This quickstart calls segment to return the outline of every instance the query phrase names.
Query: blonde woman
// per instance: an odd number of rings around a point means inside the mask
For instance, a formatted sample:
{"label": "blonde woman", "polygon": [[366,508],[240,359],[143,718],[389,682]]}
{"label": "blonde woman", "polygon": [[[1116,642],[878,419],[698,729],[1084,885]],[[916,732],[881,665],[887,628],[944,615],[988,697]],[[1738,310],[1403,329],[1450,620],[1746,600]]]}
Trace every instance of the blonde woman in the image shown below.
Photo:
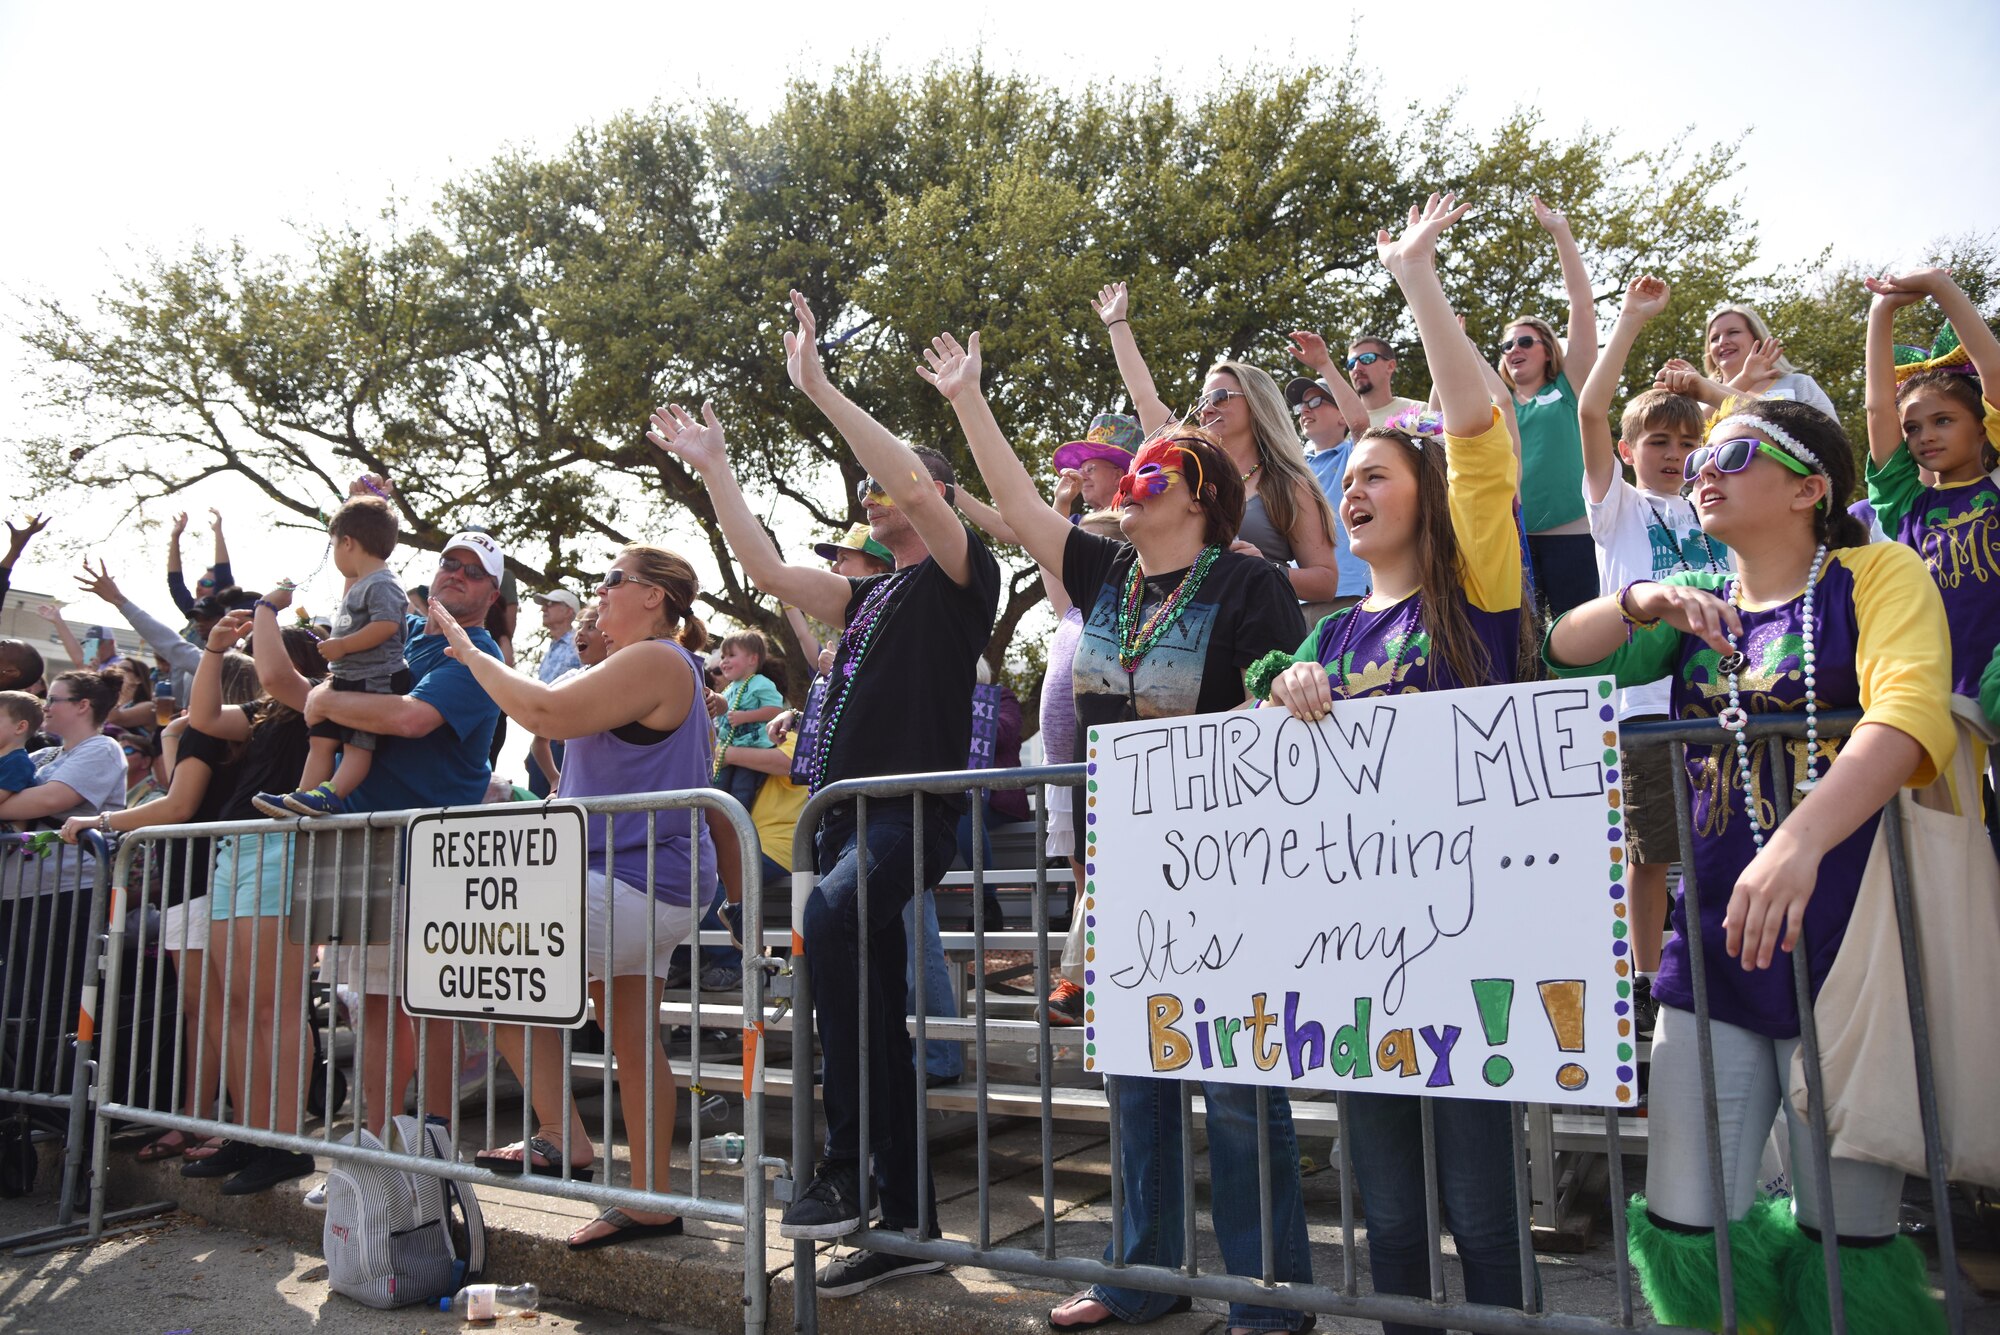
{"label": "blonde woman", "polygon": [[1778,378],[1767,386],[1758,386],[1761,398],[1791,399],[1808,404],[1838,421],[1836,406],[1811,376],[1799,371],[1783,354],[1781,344],[1776,343],[1765,320],[1752,306],[1731,302],[1718,308],[1710,317],[1705,328],[1705,365],[1708,378],[1731,388],[1747,388],[1740,377],[1746,371],[1755,353]]}
{"label": "blonde woman", "polygon": [[[1232,551],[1264,558],[1281,568],[1297,600],[1308,603],[1330,602],[1339,593],[1333,510],[1306,464],[1284,395],[1268,373],[1237,360],[1221,359],[1210,368],[1193,411],[1201,427],[1218,439],[1235,465],[1246,495],[1246,507]],[[1127,318],[1130,304],[1126,283],[1114,283],[1103,288],[1092,305],[1107,327],[1120,373],[1143,430],[1150,438],[1179,418],[1160,397]]]}

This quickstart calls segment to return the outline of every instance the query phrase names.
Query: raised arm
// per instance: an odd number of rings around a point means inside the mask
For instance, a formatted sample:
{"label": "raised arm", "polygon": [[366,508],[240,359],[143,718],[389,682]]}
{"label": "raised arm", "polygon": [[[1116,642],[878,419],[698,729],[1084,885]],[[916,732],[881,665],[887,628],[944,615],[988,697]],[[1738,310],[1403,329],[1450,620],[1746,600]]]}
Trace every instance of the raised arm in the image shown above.
{"label": "raised arm", "polygon": [[73,662],[80,667],[87,667],[82,647],[61,615],[61,611],[56,605],[44,603],[37,606],[36,614],[52,624],[61,643]]}
{"label": "raised arm", "polygon": [[1107,328],[1118,369],[1142,429],[1149,435],[1172,420],[1176,416],[1160,396],[1138,345],[1129,320],[1129,295],[1126,283],[1117,282],[1104,286],[1091,304]]}
{"label": "raised arm", "polygon": [[998,509],[979,500],[962,487],[955,488],[955,502],[961,512],[983,531],[996,541],[1011,545],[1020,545],[1020,540],[1015,531]]}
{"label": "raised arm", "polygon": [[250,627],[252,618],[248,611],[238,610],[227,613],[212,627],[190,688],[188,715],[189,724],[212,737],[225,741],[243,741],[249,736],[250,726],[246,712],[241,707],[225,707],[222,702],[221,675],[223,660]]}
{"label": "raised arm", "polygon": [[950,333],[940,334],[923,354],[927,365],[917,372],[951,403],[981,474],[999,507],[1020,517],[1014,525],[1020,544],[1043,569],[1061,572],[1064,549],[1074,526],[1043,502],[1033,481],[1003,434],[981,390],[979,333],[973,332],[963,346]]}
{"label": "raised arm", "polygon": [[[793,290],[791,297],[798,328],[786,333],[787,372],[792,381],[830,421],[859,462],[885,491],[924,543],[929,555],[957,585],[966,586],[972,578],[969,534],[953,506],[910,447],[836,388],[826,375],[818,347],[814,317],[803,294]],[[995,497],[1003,512],[1008,508]]]}
{"label": "raised arm", "polygon": [[727,460],[724,432],[711,402],[702,405],[700,422],[679,405],[666,405],[653,414],[647,436],[655,446],[682,459],[702,478],[733,556],[754,585],[828,625],[843,625],[850,593],[848,581],[826,569],[787,564],[746,502]]}
{"label": "raised arm", "polygon": [[1479,365],[1481,358],[1459,328],[1436,272],[1435,249],[1439,234],[1466,214],[1470,205],[1456,205],[1454,194],[1432,194],[1424,206],[1411,206],[1404,232],[1395,238],[1386,230],[1378,231],[1378,255],[1398,285],[1417,324],[1433,376],[1434,388],[1447,432],[1464,438],[1485,432],[1492,421],[1492,405]]}
{"label": "raised arm", "polygon": [[1597,332],[1593,292],[1587,271],[1565,214],[1548,207],[1537,197],[1531,195],[1531,205],[1537,222],[1550,233],[1556,244],[1569,307],[1569,328],[1564,350],[1564,368],[1573,386],[1587,379],[1597,360]]}
{"label": "raised arm", "polygon": [[1893,287],[1885,280],[1867,279],[1865,284],[1873,294],[1867,318],[1865,349],[1865,413],[1870,457],[1875,469],[1885,468],[1904,439],[1897,403],[1893,330],[1895,310],[1921,302],[1922,294]]}
{"label": "raised arm", "polygon": [[115,607],[142,636],[165,663],[177,669],[193,671],[198,664],[200,650],[185,641],[178,632],[139,607],[124,596],[101,558],[96,570],[92,571],[87,557],[83,563],[83,575],[77,576],[77,583],[88,592]]}
{"label": "raised arm", "polygon": [[1656,277],[1645,274],[1629,283],[1625,302],[1603,352],[1578,392],[1578,408],[1586,483],[1592,503],[1602,502],[1619,470],[1608,414],[1632,347],[1646,324],[1664,310],[1671,293],[1668,285]]}
{"label": "raised arm", "polygon": [[[1950,321],[1991,399],[1995,386],[2000,384],[2000,341],[1947,269],[1932,267],[1880,279],[1883,286],[1896,291],[1920,293],[1934,301]],[[1878,290],[1876,283],[1871,281],[1870,290]]]}
{"label": "raised arm", "polygon": [[803,656],[809,664],[816,664],[821,650],[821,643],[812,630],[804,614],[795,606],[786,603],[783,609],[785,617],[795,636]]}
{"label": "raised arm", "polygon": [[1674,358],[1663,364],[1656,373],[1655,386],[1696,400],[1705,406],[1718,411],[1732,398],[1739,396],[1730,387],[1707,377],[1682,358]]}
{"label": "raised arm", "polygon": [[218,588],[235,582],[230,576],[230,558],[224,534],[223,519],[219,509],[211,507],[209,511],[212,523],[213,543],[213,557],[212,564],[216,572]]}
{"label": "raised arm", "polygon": [[172,520],[166,556],[166,580],[171,600],[184,617],[192,614],[193,597],[184,580],[180,543],[188,522],[188,515],[184,512],[177,512]]}
{"label": "raised arm", "polygon": [[1373,424],[1367,408],[1333,357],[1323,337],[1315,331],[1298,330],[1290,334],[1291,349],[1295,358],[1317,373],[1331,392],[1334,403],[1341,416],[1350,439],[1357,441]]}
{"label": "raised arm", "polygon": [[255,605],[251,649],[260,682],[268,695],[285,705],[303,714],[313,683],[298,671],[283,643],[283,629],[278,620],[278,612],[291,605],[292,589],[282,585]]}

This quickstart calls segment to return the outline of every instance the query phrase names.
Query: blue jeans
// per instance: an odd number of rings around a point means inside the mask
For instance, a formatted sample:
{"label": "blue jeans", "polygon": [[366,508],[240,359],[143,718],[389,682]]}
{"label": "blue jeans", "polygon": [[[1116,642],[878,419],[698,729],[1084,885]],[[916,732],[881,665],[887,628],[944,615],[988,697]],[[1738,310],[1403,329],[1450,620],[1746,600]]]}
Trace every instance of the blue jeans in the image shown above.
{"label": "blue jeans", "polygon": [[[868,998],[868,1091],[874,1175],[885,1227],[908,1229],[917,1224],[919,1191],[934,1199],[933,1185],[918,1180],[913,1046],[907,1028],[907,947],[903,912],[911,897],[915,833],[908,803],[884,801],[871,805],[865,842],[856,828],[852,808],[829,812],[816,835],[815,862],[820,877],[803,914],[804,944],[823,1056],[823,1096],[827,1122],[825,1158],[863,1163],[860,1141],[861,1047],[860,1001],[864,987]],[[921,867],[925,887],[933,887],[949,868],[955,850],[954,823],[940,803],[927,801]],[[865,850],[869,885],[868,917],[861,921],[857,891],[860,860]],[[868,974],[860,972],[860,945],[865,932],[869,953]]]}
{"label": "blue jeans", "polygon": [[[1509,1103],[1440,1098],[1432,1100],[1441,1214],[1454,1239],[1469,1302],[1519,1309],[1523,1307]],[[1421,1124],[1421,1100],[1418,1096],[1350,1093],[1342,1134],[1347,1135],[1366,1219],[1371,1276],[1377,1293],[1429,1297],[1428,1235]],[[1421,1335],[1421,1327],[1384,1322],[1385,1335]]]}
{"label": "blue jeans", "polygon": [[[528,784],[528,788],[536,797],[546,798],[550,795],[552,786],[548,777],[541,769],[535,758],[531,749],[526,761]],[[565,753],[565,743],[561,741],[551,741],[552,762],[560,769]]]}
{"label": "blue jeans", "polygon": [[[930,1017],[956,1018],[958,1014],[943,949],[934,895],[921,895],[923,906],[923,932],[918,934],[915,923],[917,897],[913,897],[904,912],[904,926],[909,938],[909,963],[905,973],[910,1013],[914,1016],[916,1003],[915,974],[919,949],[923,957],[925,1014]],[[963,1044],[957,1041],[931,1038],[925,1043],[924,1068],[930,1075],[951,1078],[962,1077],[964,1068]]]}
{"label": "blue jeans", "polygon": [[[1123,1257],[1115,1256],[1107,1244],[1105,1260],[1174,1268],[1184,1263],[1184,1213],[1191,1206],[1182,1193],[1181,1082],[1121,1075],[1112,1079],[1112,1095],[1121,1139],[1119,1171],[1123,1188]],[[1262,1244],[1257,1163],[1257,1089],[1251,1086],[1203,1082],[1210,1163],[1213,1222],[1228,1273],[1255,1277],[1262,1273]],[[1312,1273],[1302,1198],[1297,1142],[1286,1094],[1273,1088],[1267,1105],[1270,1148],[1274,1279],[1310,1282]],[[1099,1284],[1089,1294],[1125,1323],[1145,1323],[1166,1315],[1175,1298],[1168,1294]],[[1294,1330],[1304,1323],[1300,1314],[1291,1310],[1231,1303],[1228,1324],[1254,1329]]]}

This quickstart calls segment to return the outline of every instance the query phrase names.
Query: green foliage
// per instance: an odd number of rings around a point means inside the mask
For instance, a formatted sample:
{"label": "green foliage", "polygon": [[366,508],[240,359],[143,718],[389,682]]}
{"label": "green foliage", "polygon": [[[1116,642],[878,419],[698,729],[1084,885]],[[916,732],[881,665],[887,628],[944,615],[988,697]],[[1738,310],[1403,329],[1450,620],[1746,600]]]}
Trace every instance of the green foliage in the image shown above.
{"label": "green foliage", "polygon": [[[1403,350],[1400,391],[1420,395],[1427,379],[1413,330],[1375,257],[1374,236],[1431,188],[1455,187],[1477,204],[1441,252],[1447,286],[1483,348],[1518,314],[1567,323],[1554,247],[1529,214],[1530,192],[1569,213],[1607,320],[1631,277],[1653,271],[1674,285],[1674,304],[1634,353],[1627,389],[1643,388],[1667,355],[1699,356],[1702,317],[1726,296],[1760,300],[1793,353],[1858,420],[1862,299],[1853,268],[1754,277],[1755,233],[1731,192],[1736,145],[1629,147],[1602,133],[1554,139],[1533,110],[1477,134],[1445,103],[1391,130],[1356,67],[1250,71],[1193,98],[1160,83],[1073,95],[973,59],[902,77],[862,58],[822,81],[798,80],[762,121],[722,104],[647,107],[583,130],[553,153],[510,152],[453,183],[424,211],[392,204],[373,225],[306,232],[298,259],[203,246],[148,262],[85,311],[50,303],[29,312],[27,340],[45,363],[44,399],[65,429],[18,445],[39,486],[99,490],[141,506],[222,471],[244,475],[301,525],[315,525],[361,468],[393,476],[408,542],[431,549],[474,517],[506,537],[520,576],[575,581],[602,546],[668,534],[706,545],[722,573],[708,611],[791,642],[778,615],[735,571],[699,479],[643,440],[647,415],[659,401],[717,401],[746,491],[792,536],[851,523],[857,466],[783,372],[784,294],[796,285],[815,303],[830,372],[893,429],[968,461],[946,403],[912,373],[921,349],[938,330],[983,330],[989,389],[1002,424],[1031,468],[1124,393],[1089,298],[1107,281],[1130,281],[1134,327],[1168,402],[1186,403],[1215,358],[1246,357],[1287,378],[1291,329],[1389,334]],[[1954,243],[1977,301],[1991,305],[1999,269],[1991,237]],[[1000,660],[1041,591],[1031,573],[1012,580],[992,650]],[[1034,670],[1039,654],[1015,649],[1016,668]]]}

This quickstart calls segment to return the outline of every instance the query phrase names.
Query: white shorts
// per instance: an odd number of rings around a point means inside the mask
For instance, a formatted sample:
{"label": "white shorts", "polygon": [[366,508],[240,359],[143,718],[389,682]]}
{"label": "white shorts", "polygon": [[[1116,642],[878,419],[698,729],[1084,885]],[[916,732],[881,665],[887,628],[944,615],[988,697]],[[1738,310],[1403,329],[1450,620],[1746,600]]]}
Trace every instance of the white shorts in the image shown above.
{"label": "white shorts", "polygon": [[1071,809],[1075,789],[1044,787],[1044,799],[1048,804],[1048,818],[1044,853],[1049,859],[1065,861],[1071,857],[1075,846],[1074,835],[1074,820]]}
{"label": "white shorts", "polygon": [[205,950],[207,946],[211,910],[208,897],[204,895],[164,909],[160,914],[159,929],[159,947],[168,951]]}
{"label": "white shorts", "polygon": [[[689,906],[667,903],[622,881],[591,870],[586,879],[586,969],[591,980],[623,976],[665,977],[673,950],[685,943],[695,914]],[[607,930],[612,940],[610,966],[607,974],[605,955]],[[653,925],[652,949],[648,950],[649,920]]]}

